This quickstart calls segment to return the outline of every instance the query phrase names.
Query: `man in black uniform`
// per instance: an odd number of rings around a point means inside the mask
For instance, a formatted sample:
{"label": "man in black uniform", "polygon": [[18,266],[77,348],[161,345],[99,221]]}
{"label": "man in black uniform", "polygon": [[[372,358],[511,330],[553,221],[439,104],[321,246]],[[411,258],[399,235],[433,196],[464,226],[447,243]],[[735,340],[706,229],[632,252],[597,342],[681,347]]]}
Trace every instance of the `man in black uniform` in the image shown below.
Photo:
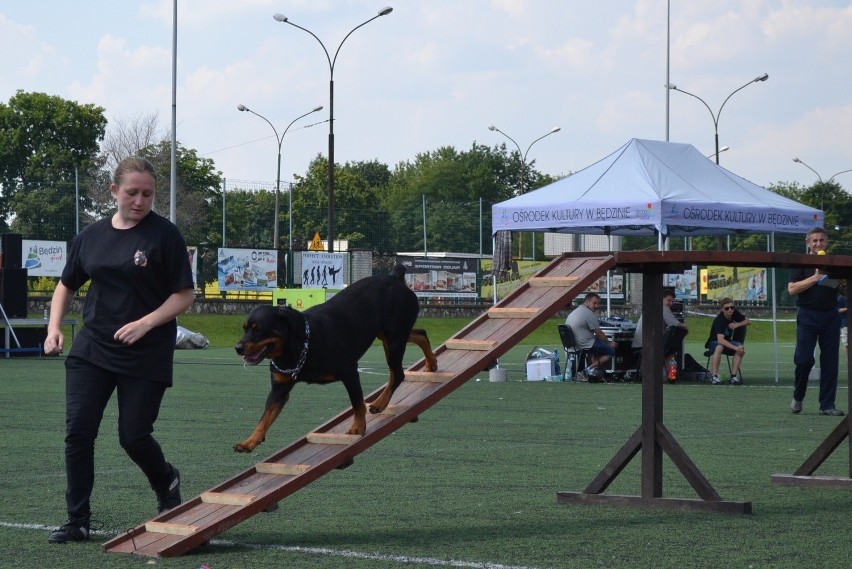
{"label": "man in black uniform", "polygon": [[[824,270],[800,269],[791,271],[788,281],[788,294],[796,297],[797,311],[796,344],[794,356],[795,372],[794,391],[791,406],[792,413],[797,414],[801,412],[810,374],[815,362],[814,351],[818,342],[820,350],[820,376],[819,415],[843,416],[844,412],[836,408],[835,403],[838,379],[840,322],[837,310],[837,284]],[[827,234],[823,228],[813,228],[808,232],[806,239],[809,255],[825,254],[828,242]]]}

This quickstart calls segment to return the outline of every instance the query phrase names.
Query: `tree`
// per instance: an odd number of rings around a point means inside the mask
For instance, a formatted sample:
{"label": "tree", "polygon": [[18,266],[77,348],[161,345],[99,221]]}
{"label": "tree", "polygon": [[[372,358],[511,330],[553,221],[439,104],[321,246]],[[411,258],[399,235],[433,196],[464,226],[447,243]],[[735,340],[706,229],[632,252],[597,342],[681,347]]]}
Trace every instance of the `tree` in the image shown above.
{"label": "tree", "polygon": [[74,234],[69,232],[69,223],[52,230],[53,224],[44,225],[45,212],[50,210],[51,216],[59,213],[57,208],[73,205],[73,200],[69,202],[68,187],[73,188],[75,177],[87,178],[99,168],[98,142],[103,139],[106,125],[103,108],[89,104],[83,105],[47,94],[18,91],[6,104],[0,104],[0,188],[0,219],[6,220],[10,213],[15,212],[17,231],[24,227],[30,235],[34,227],[41,238],[68,239]]}
{"label": "tree", "polygon": [[274,192],[266,190],[254,191],[238,187],[234,188],[229,187],[226,193],[225,203],[226,243],[227,247],[246,248],[268,247],[273,237],[273,230],[269,213],[274,210]]}
{"label": "tree", "polygon": [[809,186],[800,186],[797,182],[789,183],[779,182],[769,186],[769,189],[781,195],[819,209],[823,209],[825,218],[824,228],[829,232],[829,252],[836,254],[852,254],[852,196],[837,182],[833,180],[828,182],[819,181]]}
{"label": "tree", "polygon": [[142,149],[159,144],[169,138],[167,132],[160,132],[158,122],[158,116],[155,112],[147,115],[139,115],[131,117],[121,117],[110,122],[101,146],[101,154],[103,161],[103,169],[113,173],[119,162],[125,158],[138,155]]}
{"label": "tree", "polygon": [[[471,252],[479,241],[480,222],[479,217],[479,199],[483,201],[483,223],[486,234],[490,234],[491,205],[512,196],[520,170],[513,168],[504,146],[492,148],[474,143],[468,151],[460,152],[452,147],[442,147],[434,151],[417,155],[413,162],[401,162],[394,171],[386,194],[382,201],[384,208],[391,217],[393,239],[391,249],[401,251],[428,250]],[[425,195],[427,209],[426,224],[427,244],[423,243],[423,227],[422,204]]]}
{"label": "tree", "polygon": [[[349,248],[381,248],[385,214],[378,205],[380,194],[384,192],[391,175],[387,166],[376,161],[349,163],[335,167],[335,238],[349,240]],[[300,248],[311,240],[314,234],[326,235],[328,227],[327,218],[328,191],[327,160],[319,155],[311,162],[305,176],[297,176],[292,188],[294,248]]]}
{"label": "tree", "polygon": [[[215,243],[221,241],[221,216],[220,212],[222,179],[221,172],[216,170],[213,160],[199,157],[196,150],[185,148],[178,143],[176,150],[177,180],[176,194],[177,198],[176,211],[176,222],[188,244]],[[157,192],[155,207],[158,212],[170,212],[171,145],[170,141],[164,140],[140,150],[139,155],[151,161],[157,173]]]}

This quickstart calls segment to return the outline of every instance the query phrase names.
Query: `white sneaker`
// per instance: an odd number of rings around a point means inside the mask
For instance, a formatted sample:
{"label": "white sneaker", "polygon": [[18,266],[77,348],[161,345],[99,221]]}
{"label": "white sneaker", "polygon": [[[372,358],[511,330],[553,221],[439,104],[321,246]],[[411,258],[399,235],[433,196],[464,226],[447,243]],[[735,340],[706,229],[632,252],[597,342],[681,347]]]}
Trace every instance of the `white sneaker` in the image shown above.
{"label": "white sneaker", "polygon": [[713,375],[712,377],[711,375],[710,383],[713,385],[718,385],[722,383],[720,379],[717,375]]}
{"label": "white sneaker", "polygon": [[730,384],[735,385],[742,385],[742,381],[740,377],[738,375],[734,375],[730,377],[729,382]]}

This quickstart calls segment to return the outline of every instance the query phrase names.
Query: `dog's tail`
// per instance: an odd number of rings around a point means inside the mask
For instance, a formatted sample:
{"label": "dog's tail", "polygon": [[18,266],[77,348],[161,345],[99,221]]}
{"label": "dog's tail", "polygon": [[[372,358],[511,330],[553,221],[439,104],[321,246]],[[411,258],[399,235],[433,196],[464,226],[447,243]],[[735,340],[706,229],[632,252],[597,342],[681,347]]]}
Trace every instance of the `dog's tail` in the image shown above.
{"label": "dog's tail", "polygon": [[404,265],[400,264],[396,264],[393,269],[392,271],[392,275],[398,278],[403,279],[406,272],[406,269]]}

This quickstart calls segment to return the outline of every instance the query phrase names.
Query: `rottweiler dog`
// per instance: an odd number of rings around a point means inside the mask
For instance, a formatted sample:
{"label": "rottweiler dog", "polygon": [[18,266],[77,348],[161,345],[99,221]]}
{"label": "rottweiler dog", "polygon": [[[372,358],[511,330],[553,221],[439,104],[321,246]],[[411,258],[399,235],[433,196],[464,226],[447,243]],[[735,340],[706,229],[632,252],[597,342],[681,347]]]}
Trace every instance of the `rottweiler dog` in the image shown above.
{"label": "rottweiler dog", "polygon": [[394,392],[404,379],[402,364],[406,343],[414,343],[424,352],[426,371],[436,371],[437,361],[425,331],[413,328],[419,312],[419,300],[404,282],[405,267],[397,264],[392,275],[371,277],[356,281],[324,303],[301,312],[289,307],[258,306],[250,312],[243,326],[244,334],[234,348],[247,365],[256,365],[265,359],[270,359],[271,387],[264,411],[253,433],[245,440],[233,446],[236,452],[251,452],[265,440],[266,433],[281,412],[295,383],[300,382],[323,384],[341,380],[347,391],[354,413],[354,419],[347,433],[361,435],[366,432],[366,408],[358,370],[358,361],[377,338],[382,342],[389,371],[389,379],[383,391],[369,407],[370,413],[380,413],[386,409]]}

